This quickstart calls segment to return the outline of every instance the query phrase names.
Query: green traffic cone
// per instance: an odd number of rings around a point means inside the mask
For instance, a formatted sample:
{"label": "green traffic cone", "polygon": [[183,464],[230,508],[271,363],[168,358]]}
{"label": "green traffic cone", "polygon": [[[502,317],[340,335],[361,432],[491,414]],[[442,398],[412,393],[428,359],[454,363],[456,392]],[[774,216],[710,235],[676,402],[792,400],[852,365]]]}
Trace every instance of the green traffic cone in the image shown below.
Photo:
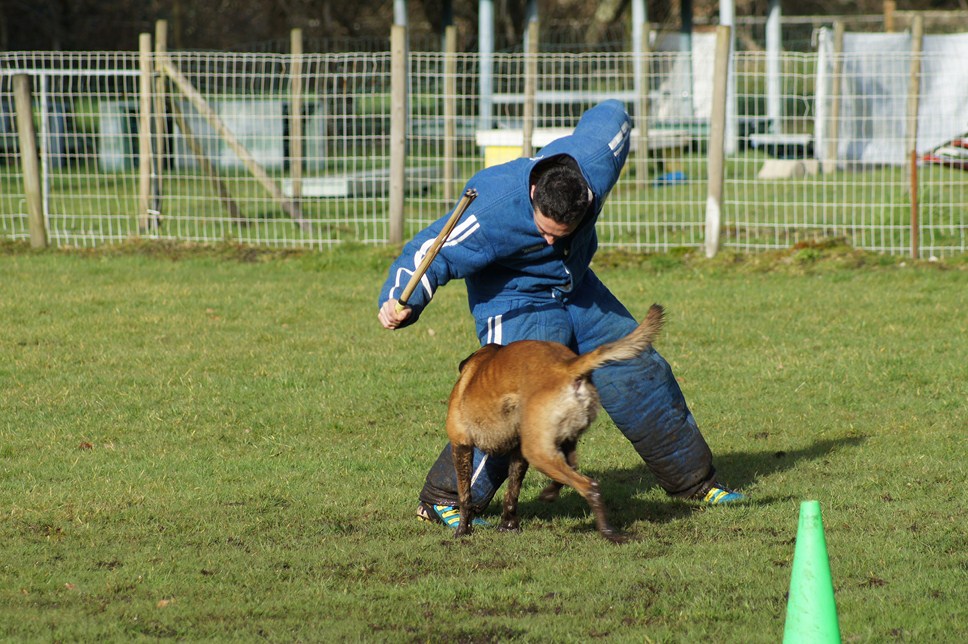
{"label": "green traffic cone", "polygon": [[803,501],[801,505],[791,577],[783,642],[787,644],[819,644],[831,642],[841,643],[841,638],[819,501]]}

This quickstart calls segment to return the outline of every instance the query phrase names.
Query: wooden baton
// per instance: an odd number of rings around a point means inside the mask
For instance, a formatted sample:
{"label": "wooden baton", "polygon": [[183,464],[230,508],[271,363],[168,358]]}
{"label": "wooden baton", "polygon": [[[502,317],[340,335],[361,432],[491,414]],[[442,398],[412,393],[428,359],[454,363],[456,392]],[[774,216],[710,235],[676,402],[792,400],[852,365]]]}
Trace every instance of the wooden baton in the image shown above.
{"label": "wooden baton", "polygon": [[396,305],[396,311],[401,311],[406,305],[409,298],[450,234],[473,200],[477,197],[478,193],[476,189],[468,188],[464,193],[450,217],[406,285]]}

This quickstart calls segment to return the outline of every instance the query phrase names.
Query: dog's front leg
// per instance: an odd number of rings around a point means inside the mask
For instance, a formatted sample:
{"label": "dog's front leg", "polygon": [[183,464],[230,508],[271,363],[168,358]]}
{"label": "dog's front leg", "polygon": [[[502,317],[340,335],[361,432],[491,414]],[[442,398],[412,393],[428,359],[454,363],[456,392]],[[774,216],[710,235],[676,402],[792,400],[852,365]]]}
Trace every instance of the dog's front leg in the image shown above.
{"label": "dog's front leg", "polygon": [[452,445],[452,455],[456,473],[460,522],[455,534],[457,538],[468,535],[472,532],[473,512],[471,501],[471,475],[473,464],[473,447],[468,445]]}
{"label": "dog's front leg", "polygon": [[503,506],[502,519],[498,529],[502,531],[519,531],[518,501],[522,484],[528,469],[528,463],[523,457],[519,448],[511,456],[507,486]]}

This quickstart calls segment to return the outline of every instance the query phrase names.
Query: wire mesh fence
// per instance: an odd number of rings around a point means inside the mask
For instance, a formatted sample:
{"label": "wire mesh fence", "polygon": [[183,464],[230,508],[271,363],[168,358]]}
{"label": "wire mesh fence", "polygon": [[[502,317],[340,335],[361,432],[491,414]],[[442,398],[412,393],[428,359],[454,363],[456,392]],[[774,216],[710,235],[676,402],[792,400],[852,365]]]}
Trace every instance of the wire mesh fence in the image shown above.
{"label": "wire mesh fence", "polygon": [[[349,241],[379,244],[389,241],[392,97],[390,52],[304,54],[296,62],[290,54],[172,52],[163,58],[151,53],[150,158],[144,159],[142,84],[138,53],[74,53],[0,53],[0,238],[27,239],[29,231],[12,80],[17,73],[30,76],[42,179],[43,214],[53,245],[89,246],[137,237],[205,242],[235,241],[276,246],[321,248]],[[913,158],[905,110],[910,93],[911,53],[895,46],[874,56],[881,66],[872,71],[860,50],[797,52],[738,51],[733,58],[724,195],[722,246],[745,251],[784,248],[816,238],[841,237],[857,247],[896,254],[911,253],[914,234],[922,256],[964,253],[968,250],[966,206],[968,131],[965,84],[949,64],[952,49],[926,49],[919,55],[921,132]],[[705,239],[713,50],[700,35],[685,50],[674,37],[666,46],[659,37],[651,53],[497,53],[485,61],[477,54],[411,51],[407,56],[406,145],[404,216],[407,234],[446,213],[456,201],[464,181],[484,166],[522,154],[527,69],[536,69],[532,142],[535,150],[570,129],[587,108],[607,97],[624,100],[641,134],[599,223],[601,245],[654,251],[703,246]],[[150,203],[144,213],[142,176],[150,177]],[[481,92],[482,63],[489,65],[491,88]]]}

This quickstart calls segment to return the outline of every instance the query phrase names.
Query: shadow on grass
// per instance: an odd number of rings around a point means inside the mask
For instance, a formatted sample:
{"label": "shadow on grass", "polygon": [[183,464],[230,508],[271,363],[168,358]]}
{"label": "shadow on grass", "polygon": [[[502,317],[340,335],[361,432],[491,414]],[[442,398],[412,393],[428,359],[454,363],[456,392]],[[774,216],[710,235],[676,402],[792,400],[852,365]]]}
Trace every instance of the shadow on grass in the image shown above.
{"label": "shadow on grass", "polygon": [[723,483],[741,489],[751,486],[759,479],[795,467],[799,462],[806,461],[820,460],[842,448],[860,446],[867,438],[863,436],[853,436],[819,441],[810,446],[793,451],[775,450],[729,453],[713,457],[718,476]]}
{"label": "shadow on grass", "polygon": [[[644,463],[633,467],[607,470],[583,470],[586,474],[599,481],[611,523],[619,530],[623,530],[636,521],[646,518],[653,523],[665,523],[691,515],[703,506],[670,498],[642,498],[641,494],[658,486]],[[741,491],[753,485],[757,480],[794,467],[801,462],[822,459],[842,448],[857,447],[867,439],[862,436],[823,440],[798,450],[773,450],[727,453],[713,457],[720,482]],[[520,516],[526,521],[530,519],[550,520],[557,516],[583,516],[590,513],[586,502],[572,490],[565,488],[557,501],[549,504],[523,494],[519,509]],[[759,505],[786,502],[791,499],[769,495],[752,495],[747,504]],[[489,509],[487,518],[496,524],[500,515],[500,500],[504,497],[502,488]],[[528,477],[540,475],[532,469]]]}

